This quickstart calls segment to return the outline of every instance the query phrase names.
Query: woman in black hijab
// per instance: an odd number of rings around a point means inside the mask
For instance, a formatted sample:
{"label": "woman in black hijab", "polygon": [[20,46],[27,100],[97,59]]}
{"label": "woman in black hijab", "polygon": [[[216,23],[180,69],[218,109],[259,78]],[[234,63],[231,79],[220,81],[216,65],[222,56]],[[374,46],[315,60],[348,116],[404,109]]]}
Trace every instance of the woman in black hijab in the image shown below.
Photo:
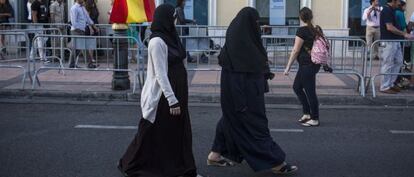
{"label": "woman in black hijab", "polygon": [[240,163],[245,160],[254,171],[262,171],[271,169],[273,173],[280,174],[289,174],[296,171],[298,167],[289,165],[285,161],[285,154],[281,148],[272,140],[268,126],[268,120],[266,116],[264,97],[266,91],[267,79],[272,79],[273,75],[269,70],[267,53],[262,44],[260,27],[258,23],[260,18],[256,9],[247,7],[240,11],[236,17],[231,23],[227,31],[226,38],[226,42],[219,56],[219,62],[222,67],[221,80],[221,104],[223,116],[217,125],[215,140],[211,151],[208,157],[207,164],[213,166],[233,166],[232,161]]}
{"label": "woman in black hijab", "polygon": [[165,4],[158,7],[155,11],[154,20],[151,26],[152,34],[150,38],[148,49],[149,54],[148,58],[147,77],[141,95],[141,105],[143,116],[140,122],[138,132],[126,152],[121,159],[118,167],[124,176],[133,177],[195,177],[197,176],[195,163],[192,150],[192,137],[190,120],[188,110],[188,94],[187,73],[183,61],[186,56],[185,51],[178,37],[174,23],[174,7],[170,5]]}

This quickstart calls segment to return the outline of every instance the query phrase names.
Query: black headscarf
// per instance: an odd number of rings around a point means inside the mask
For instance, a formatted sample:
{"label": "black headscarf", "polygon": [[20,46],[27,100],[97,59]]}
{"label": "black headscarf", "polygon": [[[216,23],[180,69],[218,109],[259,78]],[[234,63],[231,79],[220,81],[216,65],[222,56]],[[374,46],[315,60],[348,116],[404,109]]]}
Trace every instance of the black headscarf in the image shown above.
{"label": "black headscarf", "polygon": [[249,7],[245,7],[239,12],[235,18],[231,23],[227,31],[226,36],[226,42],[219,56],[219,63],[223,68],[231,70],[237,72],[260,73],[265,73],[269,72],[269,68],[267,63],[268,59],[266,50],[263,46],[261,38],[261,32],[259,22],[260,17],[258,12],[256,9]]}
{"label": "black headscarf", "polygon": [[157,7],[155,11],[153,21],[151,25],[151,29],[152,33],[150,37],[151,39],[155,37],[159,37],[167,44],[168,48],[168,60],[170,66],[175,64],[182,63],[183,59],[186,58],[186,54],[185,49],[182,44],[180,40],[174,24],[174,17],[175,9],[172,5],[164,4]]}

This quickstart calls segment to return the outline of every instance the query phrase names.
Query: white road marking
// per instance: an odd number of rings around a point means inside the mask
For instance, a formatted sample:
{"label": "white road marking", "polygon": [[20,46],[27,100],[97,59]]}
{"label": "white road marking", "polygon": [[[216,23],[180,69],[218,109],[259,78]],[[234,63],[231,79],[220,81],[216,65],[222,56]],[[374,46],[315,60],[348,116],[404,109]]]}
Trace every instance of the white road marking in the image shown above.
{"label": "white road marking", "polygon": [[302,133],[305,131],[302,129],[270,129],[271,132],[282,132],[297,133]]}
{"label": "white road marking", "polygon": [[[103,125],[77,125],[73,128],[80,129],[103,129],[126,130],[135,130],[139,128],[136,126],[121,126]],[[302,129],[270,129],[271,132],[284,132],[297,133],[301,133],[305,131]]]}
{"label": "white road marking", "polygon": [[82,129],[114,129],[131,130],[135,130],[139,128],[136,126],[114,126],[98,125],[77,125],[73,128]]}
{"label": "white road marking", "polygon": [[414,131],[400,130],[390,130],[390,133],[395,134],[414,134]]}

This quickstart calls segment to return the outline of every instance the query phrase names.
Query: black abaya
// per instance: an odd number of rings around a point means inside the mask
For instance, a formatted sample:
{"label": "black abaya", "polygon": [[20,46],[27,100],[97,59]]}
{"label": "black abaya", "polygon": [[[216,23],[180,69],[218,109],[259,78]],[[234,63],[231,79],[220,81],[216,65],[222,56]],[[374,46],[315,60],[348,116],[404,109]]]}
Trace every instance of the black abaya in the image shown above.
{"label": "black abaya", "polygon": [[212,150],[231,160],[238,162],[245,160],[251,166],[254,171],[260,171],[269,169],[282,164],[285,160],[285,154],[281,148],[272,140],[268,126],[268,120],[266,116],[264,98],[265,82],[263,74],[242,73],[234,72],[224,69],[221,75],[221,104],[223,116],[217,125],[216,135]]}
{"label": "black abaya", "polygon": [[191,127],[188,109],[188,94],[187,75],[184,64],[169,67],[168,75],[173,90],[180,104],[182,113],[180,116],[172,116],[169,112],[170,107],[166,98],[162,96],[159,102],[156,118],[154,125],[145,119],[141,119],[138,132],[132,143],[129,146],[126,152],[120,161],[122,171],[128,174],[129,177],[174,177],[178,176],[189,177],[193,177],[197,176],[194,158],[192,151],[192,138]]}

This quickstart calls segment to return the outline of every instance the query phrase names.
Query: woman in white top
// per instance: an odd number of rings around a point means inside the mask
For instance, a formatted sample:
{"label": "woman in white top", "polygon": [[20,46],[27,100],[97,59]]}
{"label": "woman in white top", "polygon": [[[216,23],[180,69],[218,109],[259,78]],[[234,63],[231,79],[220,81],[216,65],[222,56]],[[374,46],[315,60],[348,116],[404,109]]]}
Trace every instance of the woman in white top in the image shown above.
{"label": "woman in white top", "polygon": [[183,61],[186,56],[185,50],[179,39],[174,23],[174,7],[170,5],[165,4],[160,6],[155,10],[154,19],[151,28],[152,33],[148,48],[148,55],[147,77],[141,95],[141,105],[143,116],[139,124],[139,129],[134,139],[121,159],[118,168],[126,176],[141,177],[167,177],[172,176],[195,177],[197,176],[195,163],[192,150],[192,138],[191,127],[188,109],[188,92],[187,73]]}

